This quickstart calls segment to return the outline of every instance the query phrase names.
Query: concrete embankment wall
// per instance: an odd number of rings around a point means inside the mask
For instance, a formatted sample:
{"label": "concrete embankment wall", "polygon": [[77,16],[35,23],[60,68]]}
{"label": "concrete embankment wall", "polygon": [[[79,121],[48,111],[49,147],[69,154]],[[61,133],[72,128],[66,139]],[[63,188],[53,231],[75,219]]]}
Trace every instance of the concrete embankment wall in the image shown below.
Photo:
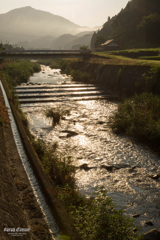
{"label": "concrete embankment wall", "polygon": [[151,66],[135,65],[111,65],[94,63],[86,61],[78,61],[80,62],[71,63],[71,68],[75,70],[79,70],[84,72],[84,71],[90,74],[92,79],[93,79],[93,82],[100,86],[106,91],[119,98],[123,98],[132,96],[136,93],[138,94],[142,92],[146,91],[146,80],[144,74],[145,74],[149,71],[150,67]]}
{"label": "concrete embankment wall", "polygon": [[68,215],[62,202],[58,197],[58,194],[55,186],[54,185],[46,175],[42,169],[37,156],[31,144],[20,118],[18,113],[13,103],[7,86],[4,80],[2,80],[3,85],[10,103],[11,109],[17,125],[26,153],[36,176],[41,187],[43,193],[46,198],[46,199],[55,218],[61,230],[65,233],[71,236],[71,239],[76,240],[80,239],[76,235],[75,230],[71,221],[71,220]]}

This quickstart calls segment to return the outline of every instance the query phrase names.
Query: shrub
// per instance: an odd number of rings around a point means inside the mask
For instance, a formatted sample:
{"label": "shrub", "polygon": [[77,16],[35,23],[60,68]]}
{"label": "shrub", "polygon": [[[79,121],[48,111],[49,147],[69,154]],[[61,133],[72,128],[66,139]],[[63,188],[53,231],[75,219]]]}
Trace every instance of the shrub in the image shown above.
{"label": "shrub", "polygon": [[48,109],[45,114],[47,118],[51,118],[52,120],[52,124],[53,128],[56,124],[59,124],[61,117],[61,113],[57,111],[55,111],[52,109]]}
{"label": "shrub", "polygon": [[76,81],[88,83],[92,83],[93,81],[93,79],[90,73],[84,71],[76,70],[72,70],[71,73],[72,76],[74,81]]}
{"label": "shrub", "polygon": [[49,66],[53,69],[54,68],[55,69],[59,69],[60,67],[60,62],[59,64],[60,60],[58,59],[40,59],[42,60],[38,60],[38,63],[48,66]]}
{"label": "shrub", "polygon": [[32,62],[24,60],[23,61],[19,61],[11,62],[11,63],[7,65],[7,67],[3,69],[4,75],[5,73],[5,78],[9,84],[13,85],[14,86],[18,85],[24,82],[27,82],[29,78],[34,72],[38,72],[41,69],[39,64],[35,62]]}
{"label": "shrub", "polygon": [[[133,231],[134,227],[133,220],[125,216],[123,210],[117,210],[110,197],[108,197],[106,192],[103,188],[97,189],[95,198],[88,199],[77,197],[77,195],[70,194],[70,199],[68,199],[66,205],[70,207],[70,211],[77,231],[83,240],[95,240],[99,239],[104,240],[129,240],[142,239],[138,234]],[[75,201],[76,198],[76,203]]]}
{"label": "shrub", "polygon": [[159,89],[160,73],[160,67],[158,66],[153,66],[153,68],[152,66],[148,72],[144,74],[145,83],[146,87],[146,91],[149,92],[156,93],[160,94]]}
{"label": "shrub", "polygon": [[70,176],[73,174],[74,174],[75,169],[72,165],[71,157],[67,156],[63,156],[63,157],[57,154],[56,150],[58,146],[57,142],[56,144],[55,142],[50,148],[45,145],[44,141],[43,141],[39,139],[37,140],[32,140],[32,144],[41,162],[42,166],[44,170],[53,181],[58,185],[64,186],[64,185],[68,184],[73,187],[74,183],[74,178]]}
{"label": "shrub", "polygon": [[112,129],[116,132],[120,132],[125,133],[136,138],[136,139],[149,142],[150,144],[154,144],[158,145],[160,141],[160,97],[152,94],[153,93],[144,93],[140,95],[136,95],[130,99],[124,101],[124,103],[120,104],[118,108],[118,110],[114,115],[111,120],[111,125]]}

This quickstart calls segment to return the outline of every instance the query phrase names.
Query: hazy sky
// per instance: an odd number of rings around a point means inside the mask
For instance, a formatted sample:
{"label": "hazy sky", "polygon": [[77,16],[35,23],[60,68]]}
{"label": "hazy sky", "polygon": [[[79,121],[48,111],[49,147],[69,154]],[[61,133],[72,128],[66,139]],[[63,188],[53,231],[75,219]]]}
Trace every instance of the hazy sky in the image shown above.
{"label": "hazy sky", "polygon": [[125,7],[127,3],[130,0],[3,0],[5,1],[1,2],[0,13],[5,13],[13,9],[22,7],[26,6],[30,6],[34,8],[50,12],[56,15],[62,16],[62,17],[66,18],[71,21],[82,26],[85,26],[94,27],[103,25],[107,20],[108,16],[112,17],[113,16],[119,13],[120,10]]}

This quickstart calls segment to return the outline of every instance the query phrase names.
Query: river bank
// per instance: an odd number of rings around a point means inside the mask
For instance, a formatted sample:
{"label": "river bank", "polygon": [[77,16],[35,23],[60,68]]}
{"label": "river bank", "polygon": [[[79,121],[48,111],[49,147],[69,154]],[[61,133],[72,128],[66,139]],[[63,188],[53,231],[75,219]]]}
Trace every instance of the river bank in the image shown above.
{"label": "river bank", "polygon": [[[33,169],[38,181],[34,183],[40,186],[41,190],[50,209],[48,213],[49,215],[52,214],[52,216],[45,216],[46,212],[44,211],[42,218],[44,222],[49,220],[47,218],[54,220],[49,224],[54,225],[55,220],[58,225],[58,230],[56,226],[51,229],[50,226],[45,227],[46,231],[46,240],[47,238],[47,230],[51,239],[63,239],[63,234],[65,234],[64,238],[70,239],[70,237],[73,239],[78,239],[75,232],[73,232],[73,227],[67,214],[62,202],[58,197],[58,194],[54,184],[52,184],[40,166],[39,161],[35,152],[32,146],[29,132],[27,128],[25,119],[23,119],[25,123],[25,128],[22,122],[22,115],[17,107],[18,103],[14,95],[11,94],[6,83],[13,77],[6,79],[2,77],[2,81],[7,97],[9,101],[10,105],[19,133],[22,142],[19,144],[23,144],[24,148],[32,169]],[[34,186],[32,186],[34,193],[33,194],[37,203],[38,200],[37,206],[41,207],[44,210],[43,206],[40,204],[42,203],[38,195],[40,194],[34,188]],[[24,62],[20,63],[18,66],[18,75],[24,70],[19,67]],[[32,200],[31,198],[29,203],[28,201],[28,207],[32,206]],[[39,219],[37,217],[37,229],[40,227],[39,223]],[[14,76],[12,82],[20,80]],[[11,64],[13,67],[13,72],[17,70],[11,62]],[[55,237],[51,237],[50,230],[51,230]],[[27,171],[27,177],[32,178],[32,176],[29,176]],[[17,148],[14,143],[15,150],[17,151]],[[23,169],[22,162],[24,162],[19,161]],[[18,154],[23,155],[23,152]],[[32,185],[32,179],[30,184]],[[71,236],[67,238],[67,235]],[[30,217],[33,218],[32,214]],[[53,217],[57,220],[52,219]],[[38,237],[37,239],[42,239]],[[23,163],[25,167],[26,168],[25,164]],[[41,237],[44,239],[44,236]],[[12,85],[10,89],[12,89]],[[1,115],[0,118],[1,121]],[[43,227],[42,230],[43,232]]]}
{"label": "river bank", "polygon": [[[142,189],[146,186],[148,186],[150,180],[149,175],[150,169],[146,171],[148,164],[149,168],[152,164],[149,159],[153,157],[148,153],[149,152],[144,153],[146,158],[148,162],[145,167],[140,165],[142,161],[140,154],[145,151],[138,147],[140,150],[139,154],[137,151],[138,150],[134,143],[128,142],[128,140],[122,137],[123,138],[112,139],[112,135],[108,128],[105,124],[106,117],[105,112],[107,108],[111,110],[113,106],[108,102],[102,102],[102,106],[100,102],[91,101],[83,104],[74,104],[74,109],[71,105],[73,111],[70,117],[63,120],[62,127],[62,131],[58,126],[54,129],[50,129],[46,123],[43,118],[37,118],[43,120],[42,122],[46,126],[41,128],[38,134],[38,126],[36,120],[36,135],[39,134],[42,138],[42,131],[47,133],[49,129],[50,137],[53,142],[53,136],[58,135],[60,143],[65,143],[65,135],[61,133],[66,130],[71,125],[78,129],[78,135],[71,138],[67,138],[68,142],[67,148],[70,152],[70,146],[72,149],[72,138],[75,143],[79,143],[79,136],[81,141],[81,150],[73,148],[76,153],[80,154],[77,159],[79,163],[86,163],[87,167],[79,169],[78,173],[80,176],[81,183],[82,188],[87,187],[93,186],[93,183],[97,185],[96,175],[101,176],[103,184],[107,179],[106,186],[110,187],[109,191],[116,191],[122,187],[122,190],[127,188],[130,192],[130,196],[137,188],[138,194],[136,203],[140,208],[139,204],[141,201],[141,196],[139,195]],[[124,158],[120,150],[124,151],[124,147],[131,149],[135,152],[135,156],[131,156],[127,151]],[[97,143],[98,138],[103,148],[97,148],[98,145],[90,145],[89,142],[93,140],[93,144]],[[133,199],[127,203],[135,212],[135,203],[133,206],[131,201],[135,200],[134,197],[137,194],[134,194]],[[141,221],[146,221],[145,211],[140,213],[141,217]],[[126,174],[126,182],[122,183],[120,174]],[[146,201],[146,210],[150,204],[150,200],[148,198]],[[124,165],[124,162],[130,158],[129,165]],[[115,156],[111,155],[110,147],[114,150]],[[118,201],[122,200],[122,193],[119,193]],[[96,109],[100,109],[101,121],[99,121],[99,114]],[[33,114],[37,114],[38,106],[37,109],[33,108]],[[89,147],[88,151],[86,151],[84,156],[85,145]],[[102,153],[100,154],[94,152],[94,148]],[[95,135],[95,131],[99,132],[98,136],[100,136],[100,138]],[[29,114],[32,113],[32,109],[30,106]],[[120,140],[120,145],[117,145],[117,140]],[[106,149],[108,152],[102,152],[102,149]],[[42,114],[42,111],[40,107],[40,111],[38,114]],[[136,162],[137,155],[138,153],[138,162]],[[107,167],[111,164],[112,169]],[[87,183],[88,176],[90,176],[90,179]],[[143,195],[147,196],[144,190]],[[111,186],[116,188],[111,190]],[[136,184],[135,185],[134,180],[137,180]],[[155,184],[153,180],[152,182],[153,186]],[[111,146],[113,142],[114,147]],[[61,147],[66,146],[62,144]],[[131,181],[131,174],[133,179]],[[150,218],[151,215],[146,216]],[[35,77],[33,81],[36,81]],[[98,154],[97,158],[95,154]],[[50,82],[52,81],[50,77]],[[88,152],[90,154],[87,156]],[[156,169],[152,169],[153,171]]]}
{"label": "river bank", "polygon": [[[114,96],[121,99],[132,96],[136,93],[138,94],[144,91],[146,86],[145,74],[150,70],[150,66],[142,65],[135,65],[131,64],[125,65],[121,65],[121,62],[113,64],[109,60],[105,59],[100,60],[99,58],[95,59],[91,59],[87,61],[69,61],[62,64],[62,70],[73,76],[74,80],[82,81],[87,83],[92,82],[103,88],[107,93],[111,93]],[[82,79],[78,78],[77,76],[81,72],[89,74],[87,80],[83,75]]]}
{"label": "river bank", "polygon": [[[104,100],[74,101],[71,96],[66,99],[60,98],[52,103],[41,103],[39,102],[22,104],[21,107],[28,120],[32,134],[39,138],[49,145],[57,142],[59,146],[58,149],[63,156],[67,155],[71,156],[72,162],[76,169],[76,185],[81,193],[88,196],[92,195],[96,187],[104,186],[108,193],[119,207],[125,207],[127,214],[132,217],[139,213],[137,219],[135,216],[135,222],[142,227],[144,233],[154,228],[159,228],[159,222],[157,205],[158,197],[158,189],[159,183],[149,177],[157,173],[159,159],[158,156],[150,151],[147,147],[137,144],[125,136],[114,135],[109,127],[109,118],[117,108],[117,103],[115,102]],[[49,88],[49,90],[55,91],[51,83],[57,81],[57,88],[66,89],[67,85],[71,89],[77,85],[78,90],[79,84],[67,77],[62,79],[63,74],[57,75],[53,69],[43,66],[43,74],[39,73],[30,78],[29,85],[19,87],[23,90],[24,98],[28,93],[24,94],[27,88],[37,92],[37,88]],[[63,118],[60,123],[53,128],[50,120],[45,117],[45,113],[47,109],[52,107],[56,109],[70,109],[70,115]],[[147,225],[148,220],[154,223],[152,227]],[[72,132],[77,133],[73,136],[69,136],[67,132]],[[83,83],[83,88],[88,87],[88,84]],[[65,89],[62,95],[65,96]],[[155,201],[151,203],[151,198]]]}
{"label": "river bank", "polygon": [[[52,239],[50,232],[40,208],[34,195],[28,179],[24,169],[21,162],[14,140],[11,128],[9,121],[7,121],[4,127],[0,126],[0,183],[1,187],[0,204],[0,237],[6,239],[6,240],[11,239],[15,236],[23,236],[23,239],[30,239],[41,240],[45,239],[50,240]],[[0,91],[1,106],[4,106],[4,102],[1,90]]]}

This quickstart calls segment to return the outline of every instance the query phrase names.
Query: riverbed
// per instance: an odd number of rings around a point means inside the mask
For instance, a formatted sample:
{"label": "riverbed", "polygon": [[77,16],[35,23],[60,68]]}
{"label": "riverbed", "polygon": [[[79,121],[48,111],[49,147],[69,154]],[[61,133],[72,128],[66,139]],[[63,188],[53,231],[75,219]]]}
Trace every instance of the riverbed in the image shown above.
{"label": "riverbed", "polygon": [[[76,184],[79,191],[88,197],[92,195],[97,187],[104,186],[108,193],[116,204],[118,208],[125,207],[125,213],[129,216],[134,217],[135,223],[142,227],[141,232],[145,232],[154,228],[160,229],[160,179],[153,179],[160,170],[160,159],[158,155],[150,150],[147,146],[136,143],[128,137],[121,135],[117,135],[113,133],[109,125],[111,117],[118,107],[118,102],[105,99],[99,97],[102,91],[94,86],[73,82],[72,77],[61,73],[59,69],[51,69],[47,66],[42,66],[42,71],[33,75],[29,80],[28,85],[21,86],[35,93],[42,88],[53,89],[53,94],[48,91],[48,95],[53,95],[53,102],[43,102],[25,103],[21,104],[21,108],[26,115],[29,122],[31,132],[38,138],[42,139],[48,144],[58,143],[58,150],[60,154],[71,156],[72,162],[76,167],[76,175],[75,173]],[[45,117],[45,111],[50,107],[60,110],[66,110],[70,113],[63,117],[59,125],[52,127],[52,120]],[[72,93],[79,93],[83,90],[83,96],[85,91],[87,96],[91,96],[87,100],[83,97],[75,98]],[[57,93],[56,88],[61,89],[61,94]],[[93,100],[92,98],[93,90],[95,92]],[[24,92],[21,89],[19,94]]]}

